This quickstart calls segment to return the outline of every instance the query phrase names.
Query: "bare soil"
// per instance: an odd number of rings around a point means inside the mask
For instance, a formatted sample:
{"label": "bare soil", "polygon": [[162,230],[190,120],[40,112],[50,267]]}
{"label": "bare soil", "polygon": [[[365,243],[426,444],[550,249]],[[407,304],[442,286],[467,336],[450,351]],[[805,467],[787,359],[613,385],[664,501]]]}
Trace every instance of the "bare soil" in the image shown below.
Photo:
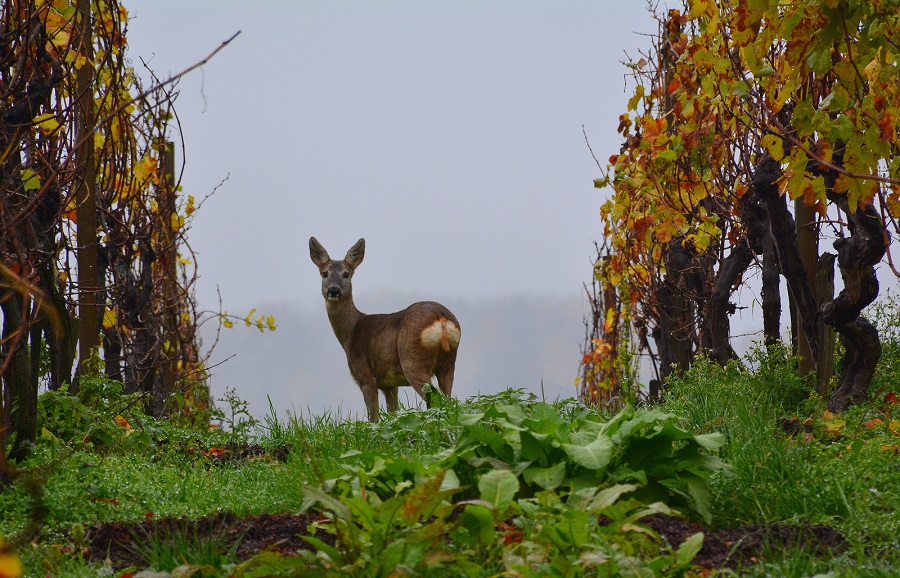
{"label": "bare soil", "polygon": [[694,559],[694,563],[707,569],[722,568],[738,569],[754,565],[770,557],[778,557],[779,553],[791,547],[804,549],[820,558],[830,558],[846,549],[848,545],[843,536],[834,528],[823,525],[798,526],[775,524],[769,525],[753,524],[732,528],[707,529],[697,524],[669,516],[655,515],[640,520],[644,524],[653,529],[675,548],[696,532],[703,532],[705,536],[702,549]]}

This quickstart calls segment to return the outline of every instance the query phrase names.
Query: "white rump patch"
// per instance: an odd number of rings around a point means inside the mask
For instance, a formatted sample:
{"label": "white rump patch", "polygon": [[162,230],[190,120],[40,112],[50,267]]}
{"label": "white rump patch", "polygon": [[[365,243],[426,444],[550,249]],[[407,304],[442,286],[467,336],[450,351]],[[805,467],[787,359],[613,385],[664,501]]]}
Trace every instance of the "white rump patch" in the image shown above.
{"label": "white rump patch", "polygon": [[460,340],[460,331],[457,325],[448,319],[441,318],[430,325],[423,330],[420,335],[420,339],[423,346],[429,349],[441,348],[445,351],[456,348]]}

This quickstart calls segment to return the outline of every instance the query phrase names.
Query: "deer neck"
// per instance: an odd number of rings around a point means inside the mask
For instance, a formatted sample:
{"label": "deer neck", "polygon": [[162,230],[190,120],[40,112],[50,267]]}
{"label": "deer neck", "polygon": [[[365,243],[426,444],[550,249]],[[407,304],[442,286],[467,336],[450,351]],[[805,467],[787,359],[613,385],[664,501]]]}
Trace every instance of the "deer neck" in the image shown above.
{"label": "deer neck", "polygon": [[336,336],[338,340],[346,351],[349,346],[351,338],[356,327],[360,320],[366,316],[357,309],[351,297],[335,302],[326,300],[326,308],[329,320]]}

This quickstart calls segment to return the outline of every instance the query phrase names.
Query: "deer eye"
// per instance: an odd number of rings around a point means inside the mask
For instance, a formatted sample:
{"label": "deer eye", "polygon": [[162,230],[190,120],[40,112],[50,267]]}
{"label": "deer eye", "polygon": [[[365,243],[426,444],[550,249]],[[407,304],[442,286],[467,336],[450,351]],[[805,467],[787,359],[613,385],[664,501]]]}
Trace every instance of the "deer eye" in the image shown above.
{"label": "deer eye", "polygon": [[321,271],[321,277],[323,278],[327,278],[328,274],[326,271]]}
{"label": "deer eye", "polygon": [[348,272],[344,272],[343,271],[342,276],[345,279],[349,279],[350,277],[350,273]]}

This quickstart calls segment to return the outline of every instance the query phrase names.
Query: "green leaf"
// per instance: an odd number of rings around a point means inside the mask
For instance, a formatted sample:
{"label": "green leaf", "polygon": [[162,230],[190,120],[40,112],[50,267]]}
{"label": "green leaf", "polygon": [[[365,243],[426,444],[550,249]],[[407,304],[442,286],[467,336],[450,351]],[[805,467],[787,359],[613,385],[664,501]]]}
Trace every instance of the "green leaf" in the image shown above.
{"label": "green leaf", "polygon": [[719,449],[726,443],[727,437],[721,433],[711,433],[709,434],[702,434],[694,435],[693,438],[701,447],[707,450],[712,451]]}
{"label": "green leaf", "polygon": [[694,510],[702,516],[708,525],[712,520],[712,516],[709,492],[707,485],[703,479],[697,476],[683,473],[681,477],[686,486],[687,492],[694,501]]}
{"label": "green leaf", "polygon": [[750,92],[750,88],[746,81],[741,80],[735,84],[732,90],[732,95],[739,97],[745,97],[749,96]]}
{"label": "green leaf", "polygon": [[562,448],[571,459],[577,464],[588,469],[597,470],[604,468],[611,461],[613,443],[607,436],[602,436],[587,445],[581,445],[563,444]]}
{"label": "green leaf", "polygon": [[590,511],[597,513],[615,504],[623,494],[636,490],[639,486],[632,484],[617,484],[604,489],[596,494],[588,507]]}
{"label": "green leaf", "polygon": [[676,553],[676,560],[679,566],[688,566],[699,552],[702,548],[704,540],[704,535],[701,531],[692,535],[680,545]]}
{"label": "green leaf", "polygon": [[840,114],[832,122],[831,127],[831,131],[829,135],[829,140],[833,143],[840,141],[847,143],[851,141],[856,133],[856,128],[850,117],[844,114]]}
{"label": "green leaf", "polygon": [[[341,557],[340,553],[335,547],[331,546],[322,540],[311,535],[307,536],[301,535],[299,537],[314,547],[318,551],[323,553],[333,560],[339,560]],[[273,574],[254,574],[254,576],[270,576]],[[263,551],[260,555],[265,554]],[[264,561],[269,562],[269,559]]]}
{"label": "green leaf", "polygon": [[824,74],[830,71],[832,67],[832,57],[830,49],[820,49],[810,53],[807,58],[807,63],[812,71],[818,74]]}
{"label": "green leaf", "polygon": [[26,168],[21,171],[21,175],[24,189],[27,191],[36,190],[41,187],[41,181],[40,176],[36,174],[31,168]]}
{"label": "green leaf", "polygon": [[481,476],[478,482],[478,486],[481,499],[494,505],[498,511],[504,511],[511,503],[519,489],[519,481],[515,474],[508,470],[493,470]]}
{"label": "green leaf", "polygon": [[461,414],[458,419],[459,424],[462,426],[474,426],[481,422],[485,415],[484,413],[475,413],[473,414]]}
{"label": "green leaf", "polygon": [[502,435],[479,426],[474,426],[464,429],[458,441],[458,445],[464,448],[469,444],[474,444],[474,447],[480,447],[490,450],[493,456],[508,464],[512,464],[515,460],[515,452],[508,442]]}
{"label": "green leaf", "polygon": [[460,522],[477,541],[483,547],[489,546],[493,543],[495,531],[495,522],[491,511],[483,506],[468,504],[464,509],[460,515]]}
{"label": "green leaf", "polygon": [[[234,568],[232,575],[236,578],[259,578],[280,575],[290,575],[293,571],[297,571],[306,564],[295,556],[287,557],[273,551],[263,551]],[[330,558],[332,554],[337,554],[336,550],[315,539],[309,540],[308,537],[303,537],[318,550],[325,552]]]}
{"label": "green leaf", "polygon": [[674,162],[677,158],[677,154],[675,151],[667,149],[658,153],[657,158],[664,161],[669,162]]}
{"label": "green leaf", "polygon": [[554,489],[560,486],[564,482],[566,471],[566,466],[565,462],[560,462],[552,466],[544,468],[538,467],[530,467],[523,472],[523,477],[526,483],[536,485],[544,489]]}
{"label": "green leaf", "polygon": [[325,492],[310,486],[303,486],[302,491],[306,497],[308,502],[313,503],[319,503],[327,509],[333,512],[339,517],[343,519],[351,519],[351,511],[349,507],[339,500],[330,495]]}
{"label": "green leaf", "polygon": [[522,421],[522,425],[538,433],[545,434],[554,434],[566,425],[564,420],[559,414],[558,410],[546,403],[536,403],[531,408],[529,417]]}
{"label": "green leaf", "polygon": [[485,417],[506,418],[511,425],[518,425],[526,418],[522,407],[517,405],[496,403],[485,412]]}
{"label": "green leaf", "polygon": [[553,450],[552,442],[553,438],[546,434],[541,434],[526,430],[520,432],[521,454],[521,459],[534,462],[538,462],[545,466],[549,464],[550,455]]}

